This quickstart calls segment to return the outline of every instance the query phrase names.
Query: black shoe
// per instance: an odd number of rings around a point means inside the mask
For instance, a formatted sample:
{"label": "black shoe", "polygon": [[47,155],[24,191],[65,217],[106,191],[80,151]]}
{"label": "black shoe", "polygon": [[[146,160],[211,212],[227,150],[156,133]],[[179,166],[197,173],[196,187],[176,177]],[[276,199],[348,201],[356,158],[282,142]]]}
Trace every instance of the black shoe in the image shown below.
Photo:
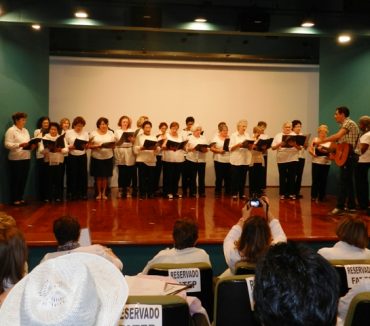
{"label": "black shoe", "polygon": [[190,194],[189,197],[194,198],[196,198],[196,194]]}
{"label": "black shoe", "polygon": [[303,197],[303,195],[299,194],[297,194],[296,197],[296,199],[302,199]]}

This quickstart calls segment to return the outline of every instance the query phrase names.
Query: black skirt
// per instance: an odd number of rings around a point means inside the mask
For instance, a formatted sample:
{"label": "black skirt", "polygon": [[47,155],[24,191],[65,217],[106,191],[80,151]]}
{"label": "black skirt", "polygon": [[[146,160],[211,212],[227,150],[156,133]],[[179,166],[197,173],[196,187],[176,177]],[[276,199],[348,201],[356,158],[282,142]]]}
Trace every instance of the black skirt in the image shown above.
{"label": "black skirt", "polygon": [[111,177],[113,173],[113,157],[108,159],[96,159],[92,157],[91,156],[90,167],[90,175],[94,177]]}

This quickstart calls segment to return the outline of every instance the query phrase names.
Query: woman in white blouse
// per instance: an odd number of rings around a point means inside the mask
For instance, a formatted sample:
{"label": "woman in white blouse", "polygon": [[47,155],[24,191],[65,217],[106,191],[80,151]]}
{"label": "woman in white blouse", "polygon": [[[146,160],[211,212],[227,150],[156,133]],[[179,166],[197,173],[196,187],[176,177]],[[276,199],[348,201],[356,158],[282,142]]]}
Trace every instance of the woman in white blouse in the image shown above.
{"label": "woman in white blouse", "polygon": [[[43,154],[39,146],[43,143],[39,142],[36,152],[36,160],[37,182],[37,187],[38,199],[43,201],[43,200],[47,199],[48,195],[47,190],[47,177],[45,174],[47,171],[46,165]],[[43,138],[49,131],[50,124],[50,120],[48,116],[43,116],[38,119],[36,126],[38,128],[34,132],[34,138]]]}
{"label": "woman in white blouse", "polygon": [[[163,168],[162,157],[162,150],[160,150],[156,155],[156,169],[154,183],[154,190],[155,194],[159,196],[161,195],[160,190],[160,179],[162,172]],[[163,143],[165,141],[167,137],[167,133],[168,125],[166,122],[160,122],[159,127],[159,132],[156,136],[157,140],[161,141],[162,139]]]}
{"label": "woman in white blouse", "polygon": [[189,177],[189,187],[190,191],[189,196],[192,197],[196,197],[197,191],[197,179],[198,181],[198,193],[199,197],[205,197],[205,179],[206,157],[208,143],[206,139],[202,134],[202,127],[198,125],[199,126],[193,126],[192,131],[192,135],[188,138],[188,142],[186,146],[186,152],[187,150],[186,159],[187,163],[186,166],[187,170],[187,174]]}
{"label": "woman in white blouse", "polygon": [[[66,141],[65,137],[60,138],[60,133],[59,124],[55,122],[50,122],[49,132],[43,138],[40,147],[41,152],[44,156],[44,160],[46,164],[46,173],[47,197],[43,200],[46,202],[53,200],[59,203],[62,199],[62,194],[60,184],[61,176],[63,169],[64,156],[68,151],[68,145]],[[52,142],[51,145],[47,145],[48,141]]]}
{"label": "woman in white blouse", "polygon": [[283,125],[283,130],[275,136],[271,148],[277,151],[276,160],[278,165],[279,177],[279,191],[280,199],[288,198],[294,200],[296,199],[295,190],[295,182],[296,172],[299,154],[299,150],[302,148],[293,141],[283,141],[284,136],[292,135],[296,135],[292,130],[292,122],[285,122]]}
{"label": "woman in white blouse", "polygon": [[210,149],[213,153],[214,166],[215,172],[215,197],[220,197],[222,194],[222,188],[224,185],[224,195],[231,195],[231,188],[230,165],[230,156],[229,147],[227,144],[230,140],[228,133],[228,125],[224,122],[220,122],[218,125],[218,134],[216,134],[212,140]]}
{"label": "woman in white blouse", "polygon": [[116,141],[119,143],[123,133],[127,133],[128,137],[119,145],[115,147],[114,152],[115,163],[118,168],[118,185],[120,190],[119,197],[123,198],[127,198],[128,189],[133,183],[136,171],[135,166],[136,157],[133,151],[133,144],[135,140],[134,131],[135,130],[131,129],[132,121],[130,117],[124,115],[119,118],[118,124],[119,128],[114,133]]}
{"label": "woman in white blouse", "polygon": [[179,122],[172,122],[170,125],[170,131],[167,136],[165,143],[163,145],[162,159],[163,165],[163,197],[170,199],[174,198],[178,198],[182,197],[181,194],[178,194],[178,185],[180,177],[181,170],[184,160],[184,150],[175,146],[170,147],[168,141],[175,142],[172,144],[179,144],[183,142],[183,138],[181,134],[178,133],[179,126]]}
{"label": "woman in white blouse", "polygon": [[252,157],[250,149],[252,148],[253,142],[249,145],[245,145],[245,141],[252,139],[246,131],[248,124],[247,120],[240,120],[237,124],[237,131],[232,134],[230,138],[229,150],[230,150],[231,177],[232,189],[232,194],[234,201],[238,198],[244,198],[246,197],[244,193],[248,170]]}
{"label": "woman in white blouse", "polygon": [[[88,181],[87,170],[87,157],[86,150],[88,145],[89,137],[88,132],[84,131],[83,129],[86,124],[85,118],[79,116],[73,119],[71,130],[67,130],[65,138],[68,144],[69,152],[67,166],[67,190],[68,198],[73,200],[80,199],[87,200],[87,185]],[[82,141],[80,145],[75,146],[76,139]]]}
{"label": "woman in white blouse", "polygon": [[27,146],[30,139],[29,133],[25,126],[27,119],[27,114],[22,112],[17,112],[12,115],[13,126],[6,131],[4,145],[9,151],[8,157],[10,172],[10,193],[12,204],[17,206],[25,204],[25,202],[23,197],[29,171],[31,154],[30,150],[34,149],[38,145],[34,145],[27,150],[23,149]]}
{"label": "woman in white blouse", "polygon": [[90,174],[95,177],[97,194],[96,199],[98,200],[102,199],[105,200],[107,199],[106,190],[107,192],[108,182],[109,178],[113,175],[113,150],[115,142],[115,137],[113,132],[107,128],[109,123],[108,118],[102,117],[97,120],[96,125],[98,129],[90,133],[90,143],[89,148],[91,148],[91,163]]}
{"label": "woman in white blouse", "polygon": [[[370,166],[370,116],[362,116],[359,120],[359,125],[362,135],[359,139],[358,144],[359,158],[356,170],[355,169],[356,190],[358,203],[361,210],[368,210],[369,204],[369,188],[368,173]],[[369,212],[366,213],[369,215]]]}
{"label": "woman in white blouse", "polygon": [[156,155],[159,151],[160,147],[156,145],[150,148],[144,147],[144,144],[146,140],[154,142],[157,142],[157,138],[153,135],[151,135],[152,126],[151,122],[147,120],[143,122],[142,127],[143,133],[139,135],[135,143],[134,150],[135,154],[137,155],[136,160],[136,164],[138,165],[139,175],[139,191],[140,199],[150,198],[154,198],[155,167],[156,165]]}
{"label": "woman in white blouse", "polygon": [[280,242],[286,242],[287,239],[278,219],[271,213],[271,209],[269,207],[269,199],[264,195],[260,200],[264,212],[263,214],[268,216],[252,215],[253,207],[247,203],[243,209],[243,217],[239,219],[238,223],[233,226],[225,237],[223,245],[224,254],[226,262],[229,268],[220,276],[229,276],[235,274],[235,264],[240,261],[246,261],[250,263],[256,263],[259,258],[266,252],[270,245]]}
{"label": "woman in white blouse", "polygon": [[328,157],[329,153],[327,149],[329,149],[331,143],[329,142],[317,146],[313,146],[316,142],[327,138],[328,133],[329,131],[327,125],[320,125],[318,129],[318,133],[317,137],[314,137],[309,148],[309,152],[312,157],[312,175],[311,198],[312,201],[324,201],[326,196],[326,188],[328,175],[331,163],[331,161]]}

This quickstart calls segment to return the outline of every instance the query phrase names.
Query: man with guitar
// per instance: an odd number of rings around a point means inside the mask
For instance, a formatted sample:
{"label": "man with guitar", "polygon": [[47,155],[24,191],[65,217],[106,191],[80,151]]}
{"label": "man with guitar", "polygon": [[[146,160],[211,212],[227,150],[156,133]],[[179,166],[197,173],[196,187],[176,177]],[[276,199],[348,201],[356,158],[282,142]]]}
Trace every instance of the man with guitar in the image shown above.
{"label": "man with guitar", "polygon": [[346,200],[347,202],[347,211],[354,211],[356,207],[354,185],[354,172],[357,161],[357,157],[354,152],[359,138],[359,129],[356,123],[349,118],[350,111],[346,106],[337,107],[333,118],[340,124],[340,130],[336,133],[314,144],[317,145],[327,142],[338,142],[338,149],[336,153],[336,163],[340,166],[339,191],[337,195],[337,202],[336,207],[331,211],[330,215],[341,215],[345,212]]}

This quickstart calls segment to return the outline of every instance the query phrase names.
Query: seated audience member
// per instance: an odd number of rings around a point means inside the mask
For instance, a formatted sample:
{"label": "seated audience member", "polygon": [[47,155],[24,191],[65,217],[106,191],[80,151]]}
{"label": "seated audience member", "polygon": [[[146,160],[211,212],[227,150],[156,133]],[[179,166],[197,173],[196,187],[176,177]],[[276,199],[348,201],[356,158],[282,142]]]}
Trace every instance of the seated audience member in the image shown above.
{"label": "seated audience member", "polygon": [[324,326],[335,325],[336,320],[339,290],[337,273],[331,265],[322,257],[309,248],[289,242],[290,243],[281,243],[271,247],[263,257],[257,263],[253,294],[255,302],[255,313],[261,325],[268,326],[282,325],[307,326]]}
{"label": "seated audience member", "polygon": [[243,217],[239,219],[238,223],[231,228],[224,240],[223,246],[224,254],[226,262],[229,267],[221,276],[221,277],[233,275],[235,272],[235,264],[240,261],[246,261],[252,263],[256,263],[259,258],[263,255],[270,245],[280,242],[286,242],[287,239],[278,219],[274,217],[269,208],[269,202],[267,197],[264,196],[260,198],[260,203],[263,205],[264,211],[267,216],[261,216],[251,215],[253,207],[248,202],[243,209]]}
{"label": "seated audience member", "polygon": [[15,220],[10,216],[0,211],[0,307],[12,287],[19,281],[20,281],[27,272],[28,268],[27,261],[27,246],[23,234],[16,226]]}
{"label": "seated audience member", "polygon": [[162,250],[148,262],[142,272],[143,274],[147,274],[151,266],[151,265],[159,263],[196,263],[203,262],[208,264],[211,266],[209,255],[202,249],[194,247],[198,238],[198,225],[191,219],[180,219],[175,222],[173,229],[174,248],[169,249],[169,248]]}
{"label": "seated audience member", "polygon": [[106,259],[112,263],[120,270],[122,271],[123,265],[120,259],[115,255],[111,249],[98,244],[81,247],[78,241],[80,236],[80,225],[76,218],[69,216],[62,216],[54,221],[53,227],[53,231],[58,244],[57,252],[51,253],[46,254],[42,260],[42,262],[63,255],[78,252],[82,252],[94,254],[101,256]]}
{"label": "seated audience member", "polygon": [[9,293],[0,310],[0,325],[5,326],[36,325],[43,326],[51,325],[56,326],[79,325],[90,326],[95,325],[106,326],[117,325],[128,296],[128,286],[122,273],[104,259],[96,255],[84,253],[75,253],[70,255],[58,257],[39,265],[13,287]]}
{"label": "seated audience member", "polygon": [[368,236],[367,225],[365,221],[360,218],[351,216],[346,216],[338,223],[336,231],[339,241],[331,248],[322,248],[317,252],[328,260],[345,259],[370,259],[370,250],[367,249],[368,243]]}
{"label": "seated audience member", "polygon": [[351,289],[348,291],[346,295],[340,298],[338,306],[338,317],[336,326],[340,326],[344,325],[347,316],[348,310],[352,300],[357,294],[365,292],[370,292],[370,280],[362,280]]}

